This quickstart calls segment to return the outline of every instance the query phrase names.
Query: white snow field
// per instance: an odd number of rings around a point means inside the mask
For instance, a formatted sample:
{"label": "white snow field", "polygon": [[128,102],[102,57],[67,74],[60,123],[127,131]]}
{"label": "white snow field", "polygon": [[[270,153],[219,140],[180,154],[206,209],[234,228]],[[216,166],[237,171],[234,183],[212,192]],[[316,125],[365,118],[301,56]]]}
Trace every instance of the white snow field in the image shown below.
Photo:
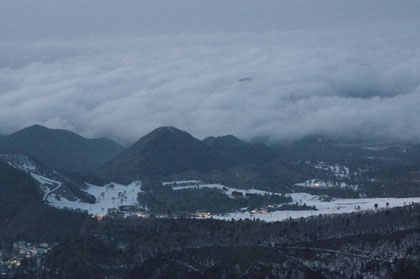
{"label": "white snow field", "polygon": [[[225,220],[236,219],[257,219],[269,222],[280,221],[292,218],[297,218],[315,216],[321,214],[332,214],[349,213],[357,211],[375,210],[375,203],[378,209],[389,208],[407,205],[413,203],[420,203],[420,197],[406,198],[373,198],[351,199],[332,199],[328,201],[322,199],[323,197],[306,193],[292,193],[284,195],[292,197],[292,203],[305,204],[308,206],[314,206],[319,210],[305,210],[295,211],[291,210],[283,211],[275,211],[265,214],[263,213],[237,212],[221,215],[213,215],[212,218]],[[92,195],[96,198],[96,204],[91,204],[77,200],[73,201],[60,197],[53,193],[56,189],[46,190],[46,202],[50,205],[59,208],[77,210],[84,210],[93,215],[101,216],[105,216],[109,209],[117,208],[120,206],[133,205],[138,206],[137,196],[141,191],[141,182],[137,181],[128,185],[124,185],[115,183],[111,183],[104,186],[98,186],[86,183],[87,187],[84,191]],[[251,189],[247,190],[234,188],[218,184],[197,184],[199,185],[181,186],[173,186],[172,189],[177,190],[207,188],[218,189],[234,199],[233,192],[239,192],[244,195],[249,194],[269,195],[273,194],[280,195],[280,194],[261,190]],[[30,174],[42,184],[56,185],[59,187],[62,183],[39,175]],[[200,181],[165,182],[166,185],[184,185],[200,183]]]}
{"label": "white snow field", "polygon": [[63,197],[59,197],[55,194],[50,194],[46,200],[47,203],[52,206],[63,209],[84,210],[93,215],[100,216],[105,216],[109,209],[117,208],[121,206],[137,206],[138,204],[137,197],[139,192],[141,192],[141,181],[135,181],[128,185],[124,185],[115,183],[111,183],[104,186],[98,186],[86,183],[87,187],[84,191],[92,195],[96,198],[96,202],[93,205],[79,200],[71,201]]}
{"label": "white snow field", "polygon": [[[291,194],[284,194],[292,198],[292,204],[297,203],[301,205],[305,204],[308,206],[315,206],[317,210],[299,210],[275,211],[267,213],[257,213],[253,214],[249,212],[237,212],[221,215],[213,215],[207,218],[212,218],[226,220],[237,219],[257,219],[269,222],[282,221],[290,218],[294,219],[304,217],[316,216],[320,214],[334,214],[349,213],[359,211],[375,210],[375,204],[377,204],[377,208],[378,210],[386,208],[398,207],[408,205],[412,203],[420,203],[420,197],[404,198],[372,198],[350,199],[332,199],[328,201],[324,200],[322,196],[314,195],[306,193],[289,193]],[[217,184],[201,184],[203,185],[191,186],[185,186],[173,187],[173,190],[208,188],[218,189],[223,191],[228,195],[232,197],[232,191],[240,192],[245,195],[246,193],[259,194],[273,194],[266,191],[252,189],[248,190],[237,189]]]}
{"label": "white snow field", "polygon": [[374,198],[352,199],[334,199],[330,201],[323,201],[322,197],[305,193],[291,193],[293,194],[286,194],[293,199],[293,203],[305,204],[309,206],[314,206],[319,210],[283,211],[276,211],[264,214],[265,213],[258,213],[252,214],[249,212],[239,212],[231,213],[228,215],[214,215],[213,218],[226,220],[235,219],[235,220],[248,218],[251,219],[257,219],[269,222],[282,221],[290,218],[294,219],[298,218],[329,214],[336,214],[349,213],[359,211],[375,210],[375,204],[378,204],[378,210],[386,208],[398,207],[408,205],[412,203],[420,203],[420,197],[404,198]]}

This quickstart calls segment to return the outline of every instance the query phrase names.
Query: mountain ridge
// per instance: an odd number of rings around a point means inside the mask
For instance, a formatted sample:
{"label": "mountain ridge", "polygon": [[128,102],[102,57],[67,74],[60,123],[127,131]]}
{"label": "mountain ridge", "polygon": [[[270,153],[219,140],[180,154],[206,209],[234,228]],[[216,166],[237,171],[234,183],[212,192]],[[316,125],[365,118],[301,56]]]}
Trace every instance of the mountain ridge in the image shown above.
{"label": "mountain ridge", "polygon": [[92,171],[121,152],[124,148],[118,144],[106,138],[88,139],[70,131],[59,129],[52,129],[39,125],[33,125],[13,133],[0,139],[0,152],[7,153],[24,153],[34,157],[50,168],[66,172],[88,172]]}
{"label": "mountain ridge", "polygon": [[206,171],[215,168],[222,168],[226,166],[224,158],[215,153],[204,143],[187,132],[174,127],[164,126],[154,130],[142,137],[134,144],[111,161],[105,164],[98,172],[99,176],[107,180],[114,180],[117,182],[128,182],[138,176],[168,175],[177,173],[188,170]]}
{"label": "mountain ridge", "polygon": [[280,155],[280,151],[272,148],[261,143],[249,143],[242,140],[232,135],[227,135],[225,136],[213,137],[208,137],[203,140],[203,143],[207,145],[220,154],[227,160],[229,161],[231,166],[243,165],[248,164],[263,164],[271,161],[275,158]]}

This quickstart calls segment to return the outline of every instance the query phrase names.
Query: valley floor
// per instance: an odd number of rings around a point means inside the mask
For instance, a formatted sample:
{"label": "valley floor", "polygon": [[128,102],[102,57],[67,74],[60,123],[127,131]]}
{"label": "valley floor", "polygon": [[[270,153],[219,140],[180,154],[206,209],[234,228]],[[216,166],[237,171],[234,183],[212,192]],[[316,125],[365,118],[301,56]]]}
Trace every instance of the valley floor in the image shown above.
{"label": "valley floor", "polygon": [[[291,193],[285,195],[292,198],[291,204],[305,205],[309,207],[315,207],[315,210],[279,210],[261,211],[254,213],[249,210],[245,210],[237,212],[228,212],[225,214],[204,216],[207,218],[212,218],[224,220],[238,219],[257,219],[269,222],[281,221],[287,219],[306,218],[312,216],[348,213],[362,211],[369,211],[380,210],[408,205],[414,203],[420,203],[420,197],[402,198],[372,198],[346,199],[326,198],[322,196],[314,195],[306,193]],[[54,194],[50,194],[47,199],[47,202],[54,207],[61,208],[85,210],[90,214],[98,216],[104,216],[108,213],[110,209],[117,209],[121,206],[133,206],[142,207],[137,200],[137,196],[141,191],[141,182],[137,181],[127,185],[112,183],[105,186],[96,186],[89,183],[84,191],[96,198],[96,203],[90,204],[79,200],[71,201],[63,197],[58,197]],[[171,189],[178,191],[189,189],[199,189],[206,188],[217,189],[233,199],[239,193],[244,196],[248,194],[257,195],[281,195],[276,193],[253,189],[246,190],[229,187],[218,184],[199,184],[190,186],[176,186]]]}

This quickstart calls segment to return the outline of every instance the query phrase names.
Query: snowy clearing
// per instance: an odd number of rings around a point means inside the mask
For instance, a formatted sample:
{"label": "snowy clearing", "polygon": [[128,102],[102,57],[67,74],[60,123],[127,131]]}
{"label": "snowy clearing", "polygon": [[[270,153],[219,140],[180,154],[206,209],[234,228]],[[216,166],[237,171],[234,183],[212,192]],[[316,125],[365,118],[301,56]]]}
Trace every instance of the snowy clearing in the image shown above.
{"label": "snowy clearing", "polygon": [[93,215],[101,216],[105,216],[109,209],[119,208],[121,206],[137,206],[138,204],[137,197],[139,192],[141,192],[141,183],[139,180],[128,185],[124,185],[115,183],[111,183],[104,186],[98,186],[86,183],[87,187],[84,191],[96,198],[96,201],[93,205],[79,200],[72,201],[54,194],[50,194],[46,200],[48,204],[57,208],[78,210],[84,210]]}
{"label": "snowy clearing", "polygon": [[316,216],[322,214],[336,214],[349,213],[359,211],[375,210],[375,204],[377,204],[379,209],[380,209],[404,206],[413,203],[420,203],[420,197],[406,198],[374,198],[352,199],[334,199],[330,201],[323,201],[322,197],[305,193],[294,193],[286,195],[291,197],[294,203],[305,204],[308,206],[315,206],[318,210],[286,211],[276,211],[265,214],[261,213],[252,214],[249,212],[239,212],[231,213],[228,215],[214,215],[213,218],[218,219],[227,220],[236,219],[234,220],[250,218],[251,219],[257,219],[269,222],[282,221],[290,218],[294,219],[303,217],[304,218],[312,216]]}
{"label": "snowy clearing", "polygon": [[121,206],[138,206],[137,196],[141,190],[141,182],[137,181],[127,185],[123,185],[115,183],[110,183],[104,186],[98,186],[86,183],[86,189],[81,189],[96,198],[95,204],[84,202],[79,199],[71,200],[60,195],[59,189],[63,186],[63,182],[58,180],[62,176],[54,171],[48,171],[39,166],[26,155],[22,154],[0,154],[0,158],[4,158],[12,167],[22,170],[29,174],[35,180],[39,183],[39,186],[43,193],[43,201],[51,206],[62,209],[83,210],[94,215],[103,216],[107,214],[109,209],[117,209]]}
{"label": "snowy clearing", "polygon": [[[257,219],[269,222],[282,221],[290,218],[294,219],[304,217],[316,216],[320,214],[334,214],[349,213],[359,211],[375,210],[375,204],[377,204],[379,209],[380,209],[404,206],[413,203],[420,203],[420,197],[406,198],[372,198],[350,199],[338,199],[332,198],[329,200],[323,200],[323,196],[314,195],[306,193],[291,193],[289,194],[284,194],[292,198],[291,204],[297,203],[300,205],[315,206],[318,210],[302,210],[296,211],[292,210],[282,211],[275,211],[267,213],[258,213],[252,214],[249,212],[237,212],[221,215],[214,215],[207,218],[212,218],[224,220],[239,219]],[[247,190],[233,188],[217,184],[202,184],[204,185],[190,186],[185,186],[173,187],[173,190],[208,188],[218,189],[224,191],[227,195],[232,196],[232,192],[241,192],[244,196],[246,193],[263,195],[266,194],[270,195],[273,194],[280,195],[282,194],[253,189]]]}

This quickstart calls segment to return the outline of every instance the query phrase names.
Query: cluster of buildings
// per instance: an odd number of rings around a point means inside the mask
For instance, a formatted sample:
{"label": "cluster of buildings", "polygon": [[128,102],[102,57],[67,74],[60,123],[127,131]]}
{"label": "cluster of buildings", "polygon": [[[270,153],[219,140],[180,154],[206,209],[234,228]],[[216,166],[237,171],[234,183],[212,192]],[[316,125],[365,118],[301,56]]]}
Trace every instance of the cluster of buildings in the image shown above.
{"label": "cluster of buildings", "polygon": [[11,248],[5,249],[0,250],[0,275],[7,275],[9,271],[21,266],[23,259],[33,259],[37,260],[37,264],[41,266],[41,261],[40,257],[45,254],[52,249],[51,244],[45,243],[41,243],[35,244],[24,241],[18,241],[14,242]]}
{"label": "cluster of buildings", "polygon": [[250,211],[252,215],[253,214],[260,213],[265,214],[269,213],[269,210],[265,208],[258,208],[254,209]]}
{"label": "cluster of buildings", "polygon": [[122,217],[120,218],[128,217],[132,216],[142,218],[148,217],[148,214],[141,208],[137,205],[122,205],[124,206],[120,206],[117,208],[112,208],[108,209],[107,214],[107,216],[116,217]]}
{"label": "cluster of buildings", "polygon": [[[241,212],[249,212],[252,214],[258,214],[256,213],[263,214],[267,214],[280,208],[280,206],[276,205],[267,205],[269,206],[265,206],[254,208],[245,207],[240,209]],[[200,211],[195,212],[194,217],[207,218],[212,216],[212,214],[207,210],[198,210]],[[229,216],[229,213],[226,213],[225,216]]]}
{"label": "cluster of buildings", "polygon": [[356,191],[359,189],[358,185],[348,184],[346,182],[340,181],[325,180],[319,179],[309,179],[311,180],[307,180],[304,182],[294,184],[297,186],[315,188],[345,188],[350,189]]}
{"label": "cluster of buildings", "polygon": [[199,210],[201,211],[197,211],[195,214],[196,217],[207,218],[205,217],[210,217],[211,215],[212,214],[208,211],[204,210]]}

